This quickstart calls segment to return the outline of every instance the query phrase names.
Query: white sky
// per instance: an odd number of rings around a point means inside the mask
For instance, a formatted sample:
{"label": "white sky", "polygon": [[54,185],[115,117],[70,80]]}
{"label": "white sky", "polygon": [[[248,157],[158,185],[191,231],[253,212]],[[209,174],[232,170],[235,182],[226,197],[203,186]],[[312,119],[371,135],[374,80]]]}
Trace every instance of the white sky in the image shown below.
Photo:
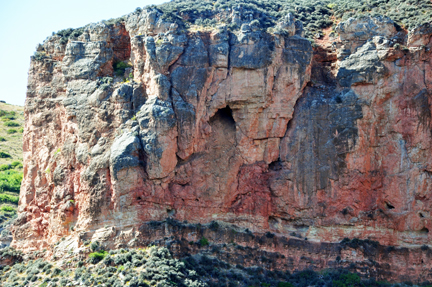
{"label": "white sky", "polygon": [[24,105],[30,57],[34,53],[36,45],[54,32],[68,28],[77,28],[93,22],[119,17],[134,11],[138,7],[143,7],[147,5],[167,2],[167,0],[72,0],[0,0],[0,99],[15,105]]}

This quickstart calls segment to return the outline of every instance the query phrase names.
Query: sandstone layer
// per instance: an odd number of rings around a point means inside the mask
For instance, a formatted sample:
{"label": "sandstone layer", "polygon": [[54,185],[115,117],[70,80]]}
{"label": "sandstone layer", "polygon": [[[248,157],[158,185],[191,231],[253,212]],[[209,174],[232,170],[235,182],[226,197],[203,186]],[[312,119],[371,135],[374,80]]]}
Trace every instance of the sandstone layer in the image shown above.
{"label": "sandstone layer", "polygon": [[[24,178],[21,190],[19,214],[14,230],[13,246],[23,250],[48,248],[62,237],[70,237],[71,246],[79,247],[84,239],[97,240],[110,247],[137,246],[151,235],[143,227],[147,222],[171,219],[193,223],[226,222],[245,228],[256,234],[273,233],[287,241],[308,238],[308,244],[335,244],[346,238],[377,241],[383,246],[394,246],[413,251],[403,258],[397,273],[384,273],[383,279],[415,278],[421,274],[425,280],[430,278],[431,253],[411,267],[414,255],[432,239],[431,202],[432,198],[431,95],[432,90],[431,29],[423,26],[407,34],[386,17],[351,19],[338,25],[339,38],[328,41],[318,41],[314,47],[303,36],[300,26],[290,14],[279,25],[279,33],[268,33],[246,22],[239,31],[228,31],[225,26],[203,31],[185,30],[165,20],[156,8],[128,14],[125,21],[111,25],[100,23],[88,25],[75,41],[63,41],[59,35],[50,36],[38,49],[39,57],[32,57],[25,110],[26,122],[24,136]],[[114,71],[120,62],[130,63],[130,68]],[[393,266],[397,260],[393,258],[385,263]],[[351,256],[348,261],[367,260]]]}

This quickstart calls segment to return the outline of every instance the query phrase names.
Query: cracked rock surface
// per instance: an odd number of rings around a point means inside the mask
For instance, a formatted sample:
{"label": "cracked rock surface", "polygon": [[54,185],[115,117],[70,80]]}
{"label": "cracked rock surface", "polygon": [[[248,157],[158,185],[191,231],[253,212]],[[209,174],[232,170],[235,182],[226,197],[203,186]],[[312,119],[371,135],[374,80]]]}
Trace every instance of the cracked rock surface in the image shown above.
{"label": "cracked rock surface", "polygon": [[[61,42],[57,36],[49,37],[39,49],[45,51],[47,57],[31,61],[25,110],[26,122],[24,134],[24,178],[20,194],[19,219],[14,227],[12,245],[23,250],[43,249],[65,236],[90,238],[100,235],[105,226],[113,227],[103,241],[112,246],[122,246],[141,234],[139,227],[144,223],[172,218],[193,223],[228,222],[257,233],[271,232],[288,237],[294,232],[313,242],[340,242],[344,237],[376,240],[383,245],[418,247],[431,241],[432,172],[431,97],[432,89],[431,30],[427,27],[403,38],[415,44],[401,50],[394,24],[387,18],[349,20],[338,25],[339,38],[334,48],[314,47],[297,32],[291,15],[280,26],[287,29],[287,33],[271,34],[245,25],[238,31],[228,31],[225,26],[209,31],[186,31],[163,19],[158,11],[148,9],[128,15],[125,21],[113,25],[97,24],[89,25],[77,41]],[[117,73],[120,61],[129,67]],[[416,273],[427,268],[418,263]]]}

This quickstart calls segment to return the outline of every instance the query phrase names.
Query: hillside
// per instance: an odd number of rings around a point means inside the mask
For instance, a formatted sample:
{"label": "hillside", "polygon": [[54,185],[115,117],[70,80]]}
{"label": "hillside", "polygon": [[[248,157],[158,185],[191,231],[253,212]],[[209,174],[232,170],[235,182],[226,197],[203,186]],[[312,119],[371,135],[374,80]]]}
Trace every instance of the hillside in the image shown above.
{"label": "hillside", "polygon": [[24,116],[24,107],[11,105],[4,103],[0,103],[0,229],[2,229],[2,223],[15,216],[18,200],[20,185],[22,178],[22,147]]}

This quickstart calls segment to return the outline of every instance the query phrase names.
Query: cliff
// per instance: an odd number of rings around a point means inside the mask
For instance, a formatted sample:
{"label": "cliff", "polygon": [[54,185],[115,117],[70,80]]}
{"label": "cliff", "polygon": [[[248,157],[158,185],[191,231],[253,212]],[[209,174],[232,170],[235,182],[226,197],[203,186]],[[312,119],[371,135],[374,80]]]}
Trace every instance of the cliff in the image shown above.
{"label": "cliff", "polygon": [[[235,224],[239,231],[258,236],[269,233],[273,243],[259,242],[260,249],[283,255],[272,268],[294,269],[334,267],[341,262],[368,276],[392,280],[431,280],[431,253],[427,246],[432,238],[431,204],[432,166],[431,150],[432,28],[427,23],[407,32],[387,17],[351,18],[338,24],[333,32],[328,29],[313,44],[304,37],[303,25],[291,13],[278,20],[273,29],[266,29],[251,16],[229,10],[212,17],[237,23],[238,29],[221,25],[214,27],[186,26],[154,7],[130,13],[113,25],[102,22],[53,35],[41,44],[31,62],[25,111],[24,148],[24,178],[21,189],[18,218],[13,229],[13,246],[24,251],[48,249],[65,236],[70,248],[78,250],[85,240],[99,241],[107,248],[136,247],[172,236],[188,241],[199,239],[203,231],[164,228],[156,232],[149,223],[175,219],[193,224]],[[340,243],[344,238],[373,242],[374,253],[367,248],[355,250]],[[256,246],[242,236],[237,244]],[[224,237],[216,234],[212,240],[223,244]],[[377,264],[365,269],[372,261]]]}

